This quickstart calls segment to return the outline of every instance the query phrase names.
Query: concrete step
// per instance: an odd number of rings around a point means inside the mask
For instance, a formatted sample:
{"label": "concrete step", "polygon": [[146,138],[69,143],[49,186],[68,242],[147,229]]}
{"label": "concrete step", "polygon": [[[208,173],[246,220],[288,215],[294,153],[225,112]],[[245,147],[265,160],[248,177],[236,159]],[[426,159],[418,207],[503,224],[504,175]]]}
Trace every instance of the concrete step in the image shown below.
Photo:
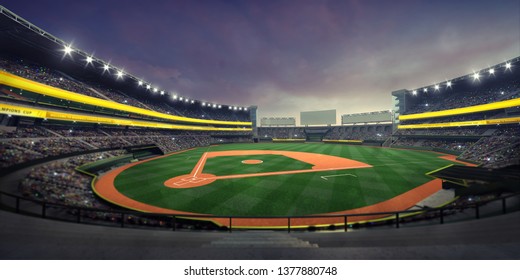
{"label": "concrete step", "polygon": [[213,241],[208,245],[202,247],[221,248],[238,248],[279,248],[318,248],[318,245],[293,237],[286,233],[277,233],[267,232],[262,234],[256,233],[247,233],[231,234],[227,237]]}

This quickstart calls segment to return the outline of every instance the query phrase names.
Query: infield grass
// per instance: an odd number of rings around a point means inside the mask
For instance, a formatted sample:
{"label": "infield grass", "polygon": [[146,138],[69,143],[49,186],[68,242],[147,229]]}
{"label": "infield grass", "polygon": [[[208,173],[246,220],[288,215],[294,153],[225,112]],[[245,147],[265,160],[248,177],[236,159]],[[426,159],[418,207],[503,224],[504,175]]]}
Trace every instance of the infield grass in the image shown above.
{"label": "infield grass", "polygon": [[[208,158],[204,166],[203,173],[213,174],[218,176],[243,174],[260,173],[297,170],[306,169],[311,169],[313,165],[280,155],[251,155],[249,156],[224,156],[213,158]],[[256,164],[245,164],[241,161],[252,159],[262,161],[262,163]]]}

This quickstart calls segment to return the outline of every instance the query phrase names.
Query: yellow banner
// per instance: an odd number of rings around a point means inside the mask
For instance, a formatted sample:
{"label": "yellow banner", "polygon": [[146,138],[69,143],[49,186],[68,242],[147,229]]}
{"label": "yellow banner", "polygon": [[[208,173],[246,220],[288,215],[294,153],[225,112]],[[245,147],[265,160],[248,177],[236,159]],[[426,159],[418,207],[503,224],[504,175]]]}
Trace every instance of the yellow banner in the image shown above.
{"label": "yellow banner", "polygon": [[289,139],[281,139],[273,138],[272,141],[275,142],[301,142],[306,140],[305,138],[301,138]]}
{"label": "yellow banner", "polygon": [[323,140],[323,142],[332,143],[363,143],[363,140]]}
{"label": "yellow banner", "polygon": [[16,106],[0,103],[0,113],[8,115],[22,116],[40,118],[45,118],[45,111],[27,107],[22,107]]}
{"label": "yellow banner", "polygon": [[520,117],[514,117],[512,118],[504,118],[496,119],[480,120],[470,121],[456,122],[436,123],[418,124],[402,125],[398,125],[398,129],[413,129],[436,128],[445,128],[454,127],[467,126],[486,125],[509,124],[516,123],[520,123]]}
{"label": "yellow banner", "polygon": [[95,123],[111,125],[116,125],[140,127],[185,130],[210,131],[252,131],[252,128],[227,128],[202,126],[182,125],[135,120],[127,119],[117,118],[71,113],[49,110],[43,110],[22,106],[0,103],[0,113],[21,116],[40,118],[74,122]]}
{"label": "yellow banner", "polygon": [[116,102],[93,97],[68,91],[43,84],[17,76],[7,72],[0,70],[0,83],[8,86],[21,89],[40,94],[62,99],[90,105],[122,111],[134,113],[142,115],[150,116],[168,120],[204,124],[229,125],[252,126],[252,122],[243,122],[225,121],[209,120],[190,118],[171,115],[118,103]]}
{"label": "yellow banner", "polygon": [[509,108],[513,107],[520,106],[520,98],[513,99],[486,104],[479,105],[460,108],[440,111],[429,112],[414,114],[404,115],[400,115],[399,118],[400,121],[409,120],[429,118],[440,117],[473,113],[481,112],[500,109]]}

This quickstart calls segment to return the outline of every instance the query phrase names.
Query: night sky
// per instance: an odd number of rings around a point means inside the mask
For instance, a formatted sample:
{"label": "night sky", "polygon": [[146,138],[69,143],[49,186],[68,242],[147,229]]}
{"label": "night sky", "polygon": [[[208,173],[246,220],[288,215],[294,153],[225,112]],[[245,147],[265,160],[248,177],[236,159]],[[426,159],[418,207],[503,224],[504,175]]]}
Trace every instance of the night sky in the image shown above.
{"label": "night sky", "polygon": [[404,88],[410,89],[445,81],[507,60],[520,55],[520,0],[480,1],[433,1],[389,1],[343,1],[295,0],[219,1],[215,0],[193,1],[65,1],[3,0],[2,5],[48,32],[101,59],[108,61],[160,89],[195,99],[239,106],[259,105],[259,116],[293,116],[299,118],[299,111],[337,109],[338,114],[391,109],[391,91]]}

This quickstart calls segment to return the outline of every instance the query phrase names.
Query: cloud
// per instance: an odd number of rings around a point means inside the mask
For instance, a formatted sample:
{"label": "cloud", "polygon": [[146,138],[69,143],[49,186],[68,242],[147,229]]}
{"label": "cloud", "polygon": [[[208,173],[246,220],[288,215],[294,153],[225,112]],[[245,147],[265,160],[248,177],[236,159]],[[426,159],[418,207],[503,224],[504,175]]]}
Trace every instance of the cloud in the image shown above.
{"label": "cloud", "polygon": [[254,104],[259,106],[259,116],[298,116],[300,111],[337,108],[339,113],[347,113],[390,109],[391,91],[406,88],[416,88],[459,76],[518,55],[520,51],[520,9],[517,1],[374,1],[175,1],[131,2],[122,4],[115,1],[84,2],[54,1],[47,3],[24,0],[7,1],[6,7],[15,6],[15,12],[23,12],[23,16],[43,27],[50,27],[48,31],[61,37],[75,39],[76,46],[105,60],[111,60],[113,64],[168,91],[174,91],[185,96],[218,103],[242,105]]}

